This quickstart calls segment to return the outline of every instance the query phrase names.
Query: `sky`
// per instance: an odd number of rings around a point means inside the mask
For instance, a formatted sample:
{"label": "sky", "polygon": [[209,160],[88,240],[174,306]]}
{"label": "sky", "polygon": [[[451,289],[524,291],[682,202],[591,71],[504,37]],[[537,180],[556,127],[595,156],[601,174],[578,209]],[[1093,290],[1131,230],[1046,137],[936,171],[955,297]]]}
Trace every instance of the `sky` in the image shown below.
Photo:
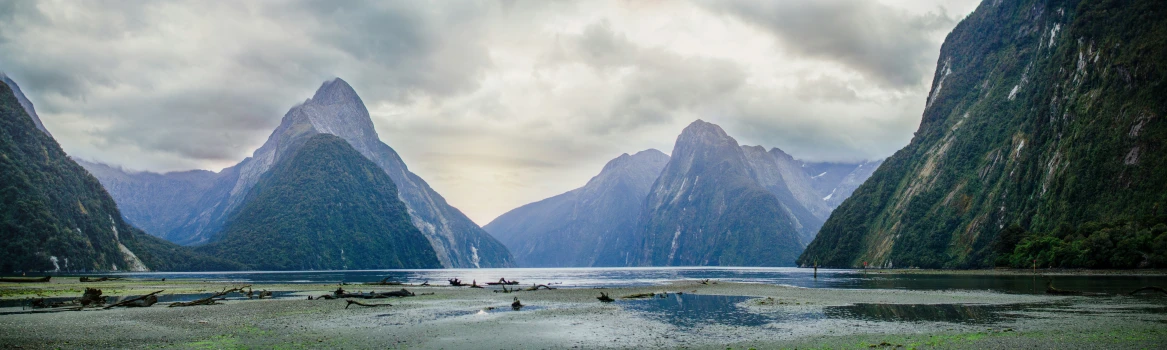
{"label": "sky", "polygon": [[885,158],[908,143],[919,124],[944,36],[979,4],[972,0],[606,1],[149,1],[0,1],[0,70],[16,81],[35,106],[44,124],[69,155],[138,171],[221,170],[251,155],[269,136],[289,108],[310,97],[323,82],[337,76],[351,83],[366,104],[381,139],[399,153],[411,170],[481,226],[513,208],[582,186],[612,158],[652,147],[668,153],[681,129],[698,118],[720,125],[742,144],[775,147],[806,161],[857,161]]}

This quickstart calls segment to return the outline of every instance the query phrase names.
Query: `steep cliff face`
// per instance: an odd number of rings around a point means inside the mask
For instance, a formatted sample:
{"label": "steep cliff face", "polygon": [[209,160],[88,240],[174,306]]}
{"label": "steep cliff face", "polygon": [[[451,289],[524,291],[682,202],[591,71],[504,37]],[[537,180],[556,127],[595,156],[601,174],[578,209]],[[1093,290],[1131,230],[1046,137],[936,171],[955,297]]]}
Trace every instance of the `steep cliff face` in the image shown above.
{"label": "steep cliff face", "polygon": [[141,205],[128,203],[128,207],[136,208],[130,214],[133,220],[150,221],[153,233],[168,240],[185,245],[202,245],[216,240],[228,218],[244,205],[252,188],[274,165],[288,156],[291,147],[316,134],[330,134],[340,137],[392,178],[414,224],[428,239],[443,267],[513,267],[512,258],[506,248],[458,210],[450,205],[422,179],[411,172],[395,151],[379,139],[364,103],[350,85],[338,78],[324,83],[310,99],[290,109],[265,143],[252,156],[214,176],[213,180],[200,182],[195,190],[202,190],[189,209],[181,213],[162,197],[144,197],[130,191],[144,187],[166,187],[181,173],[150,177],[153,182],[136,186],[118,186],[120,175],[100,176],[117,198],[143,198]]}
{"label": "steep cliff face", "polygon": [[33,110],[27,99],[18,98],[14,82],[5,78],[4,84],[0,84],[0,196],[0,258],[0,272],[29,271],[121,271],[224,269],[234,267],[232,263],[208,258],[148,236],[124,222],[113,199],[108,195],[97,180],[67,156],[57,143],[27,111]]}
{"label": "steep cliff face", "polygon": [[866,262],[884,266],[952,267],[1027,266],[1033,259],[1043,266],[1113,267],[1166,266],[1167,245],[1167,182],[1161,181],[1167,162],[1163,152],[1167,140],[1166,103],[1167,53],[1167,3],[1159,1],[986,1],[955,28],[945,41],[919,130],[909,145],[891,157],[837,209],[799,260],[806,265],[817,261],[827,266],[854,267]]}
{"label": "steep cliff face", "polygon": [[243,262],[251,269],[265,270],[437,268],[441,266],[428,240],[412,223],[405,206],[399,199],[396,188],[389,176],[350,146],[345,140],[330,134],[317,134],[290,148],[292,152],[264,175],[251,190],[243,207],[226,222],[221,239],[197,249],[211,255]]}
{"label": "steep cliff face", "polygon": [[627,266],[634,260],[629,248],[636,245],[635,229],[648,191],[670,157],[654,148],[631,155],[624,154],[612,160],[583,187],[549,198],[517,208],[498,217],[484,228],[505,244],[523,267],[564,267]]}
{"label": "steep cliff face", "polygon": [[798,219],[774,194],[759,184],[757,175],[743,150],[736,141],[715,125],[699,120],[686,127],[678,138],[671,158],[649,192],[641,218],[642,242],[638,264],[646,266],[791,266],[803,246]]}

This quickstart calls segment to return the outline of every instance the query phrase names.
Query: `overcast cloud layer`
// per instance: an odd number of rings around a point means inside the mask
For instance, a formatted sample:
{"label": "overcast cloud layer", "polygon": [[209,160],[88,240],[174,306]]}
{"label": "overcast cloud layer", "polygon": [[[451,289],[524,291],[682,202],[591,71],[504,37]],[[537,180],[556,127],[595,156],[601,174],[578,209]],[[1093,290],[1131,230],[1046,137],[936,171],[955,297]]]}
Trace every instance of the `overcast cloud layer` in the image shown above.
{"label": "overcast cloud layer", "polygon": [[509,209],[581,186],[611,158],[649,148],[670,152],[675,136],[698,117],[721,125],[741,143],[778,147],[798,158],[817,161],[851,161],[886,157],[906,144],[918,125],[943,37],[978,4],[973,0],[799,1],[589,1],[585,2],[507,1],[461,2],[370,1],[220,2],[214,1],[44,2],[0,0],[0,69],[18,82],[35,105],[44,123],[70,155],[140,170],[220,169],[235,164],[260,146],[289,108],[310,96],[324,80],[338,76],[350,82],[368,105],[381,139],[398,151],[411,169],[481,225]]}

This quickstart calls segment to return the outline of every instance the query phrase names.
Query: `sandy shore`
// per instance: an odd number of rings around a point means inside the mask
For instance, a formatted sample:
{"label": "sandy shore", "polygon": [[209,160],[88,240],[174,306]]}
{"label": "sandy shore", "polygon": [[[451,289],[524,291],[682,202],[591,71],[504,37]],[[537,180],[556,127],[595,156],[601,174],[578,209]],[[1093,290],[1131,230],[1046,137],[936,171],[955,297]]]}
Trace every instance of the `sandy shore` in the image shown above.
{"label": "sandy shore", "polygon": [[[497,293],[490,289],[404,286],[419,295],[415,297],[362,301],[393,304],[384,308],[345,307],[345,300],[307,300],[307,296],[329,293],[336,285],[262,285],[255,288],[294,293],[283,300],[227,300],[221,305],[169,308],[161,304],[148,308],[0,315],[0,348],[19,348],[468,348],[867,348],[871,345],[959,348],[1155,348],[1167,343],[1167,298],[1160,296],[1073,297],[972,292],[812,289],[755,284],[724,283],[705,285],[695,281],[677,281],[664,286],[608,289],[568,289]],[[749,296],[733,306],[770,320],[761,325],[739,325],[697,320],[688,325],[671,324],[669,312],[649,313],[629,307],[643,301],[620,300],[604,304],[595,299],[602,291],[614,297],[640,293],[681,292],[693,299],[695,295]],[[106,295],[137,295],[163,289],[170,293],[217,292],[230,284],[189,280],[85,283],[56,281],[45,284],[0,284],[4,300],[38,295],[77,295],[86,287],[102,288]],[[877,317],[839,316],[837,309],[857,304],[924,304],[1027,305],[1001,314],[1005,316],[991,323],[969,323],[928,320],[929,307],[889,308]],[[388,291],[402,286],[344,286],[349,291]],[[528,307],[512,312],[509,305],[515,296]],[[971,317],[983,310],[975,308],[964,311]],[[925,318],[914,315],[918,308]],[[19,307],[0,311],[22,311]]]}

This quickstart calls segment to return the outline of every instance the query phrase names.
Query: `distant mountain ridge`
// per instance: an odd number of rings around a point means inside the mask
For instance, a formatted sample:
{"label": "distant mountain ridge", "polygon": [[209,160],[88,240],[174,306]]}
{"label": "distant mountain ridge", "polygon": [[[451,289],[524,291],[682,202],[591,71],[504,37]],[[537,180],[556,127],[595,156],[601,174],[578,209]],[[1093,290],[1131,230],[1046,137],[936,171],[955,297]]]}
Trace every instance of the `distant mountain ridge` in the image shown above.
{"label": "distant mountain ridge", "polygon": [[[229,217],[243,206],[251,189],[273,166],[287,156],[291,147],[306,138],[319,133],[337,135],[390,176],[397,187],[398,196],[404,202],[413,223],[429,241],[443,267],[513,267],[512,258],[506,248],[458,210],[452,207],[423,180],[411,172],[393,149],[380,141],[364,103],[350,85],[342,79],[337,78],[324,83],[311,98],[290,109],[265,143],[249,158],[220,172],[196,201],[189,212],[155,226],[161,230],[153,234],[184,245],[198,245],[216,241]],[[164,216],[166,202],[142,203],[143,212],[155,217]],[[133,193],[117,193],[116,198],[135,198]],[[116,183],[115,178],[102,175],[103,182]],[[130,220],[148,221],[145,215]],[[111,186],[113,191],[121,192],[118,186]],[[163,178],[175,176],[166,173]]]}
{"label": "distant mountain ridge", "polygon": [[832,208],[819,187],[831,190],[846,183],[845,179],[861,180],[860,164],[839,164],[848,174],[815,182],[805,163],[776,148],[768,150],[760,146],[741,146],[716,125],[697,120],[678,137],[674,152],[685,157],[671,157],[655,150],[643,151],[633,155],[624,154],[611,161],[583,187],[514,209],[498,217],[484,227],[509,247],[522,267],[542,267],[705,265],[751,265],[790,266],[803,247],[813,239]]}
{"label": "distant mountain ridge", "polygon": [[836,208],[858,188],[866,179],[870,178],[872,174],[884,161],[884,159],[872,161],[866,161],[855,163],[803,163],[801,167],[811,179],[811,185],[818,193],[830,211]]}

